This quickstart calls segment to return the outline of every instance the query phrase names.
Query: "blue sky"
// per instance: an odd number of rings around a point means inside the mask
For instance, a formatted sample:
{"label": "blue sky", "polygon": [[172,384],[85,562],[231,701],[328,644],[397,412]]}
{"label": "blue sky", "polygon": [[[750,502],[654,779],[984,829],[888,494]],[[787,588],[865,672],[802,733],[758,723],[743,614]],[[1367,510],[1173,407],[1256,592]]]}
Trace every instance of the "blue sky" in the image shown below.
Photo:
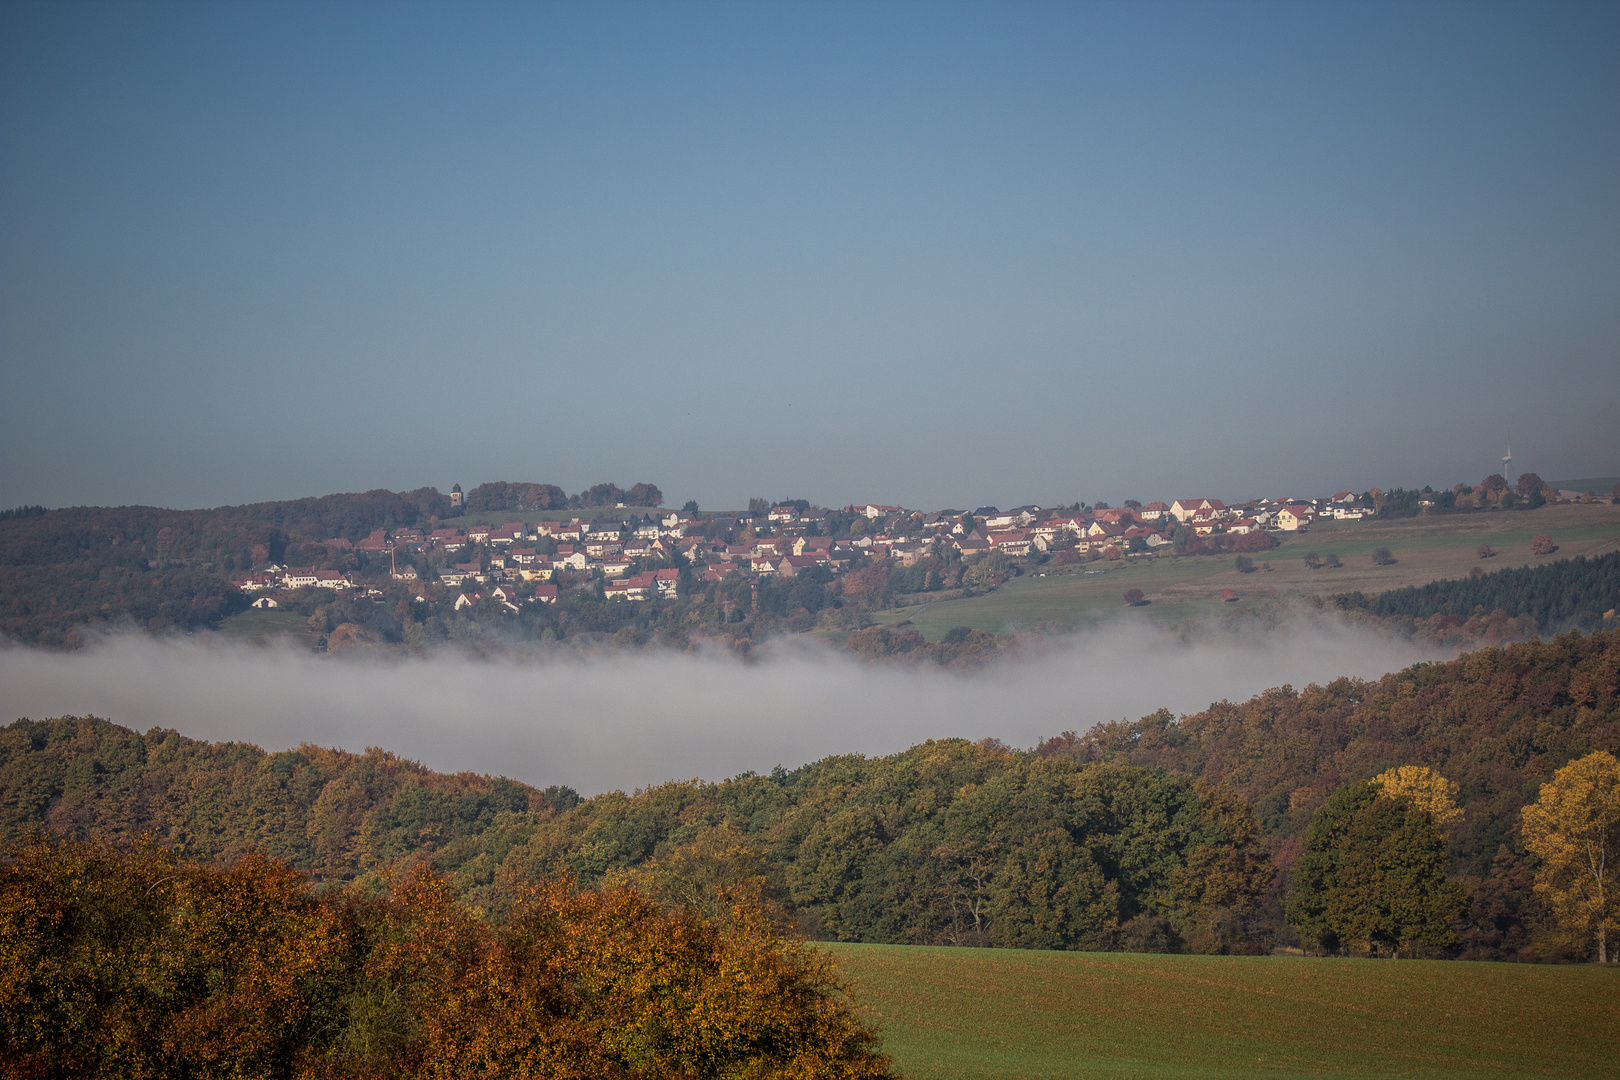
{"label": "blue sky", "polygon": [[1210,495],[1231,498],[1481,479],[1513,438],[1515,465],[1551,478],[1620,473],[1620,6],[1601,4],[1096,4],[116,5],[11,3],[0,19],[0,503],[213,505],[348,490],[523,479],[580,489],[600,480],[658,482],[670,500],[735,507],[752,495],[935,506]]}

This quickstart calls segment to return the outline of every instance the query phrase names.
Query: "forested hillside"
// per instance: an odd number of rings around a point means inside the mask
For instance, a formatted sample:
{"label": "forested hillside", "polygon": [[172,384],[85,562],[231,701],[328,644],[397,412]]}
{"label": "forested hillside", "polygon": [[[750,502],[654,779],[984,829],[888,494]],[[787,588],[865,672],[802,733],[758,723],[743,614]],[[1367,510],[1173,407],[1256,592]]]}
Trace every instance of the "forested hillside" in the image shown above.
{"label": "forested hillside", "polygon": [[[448,496],[431,487],[402,492],[380,490],[197,510],[176,510],[143,506],[65,508],[21,507],[0,516],[0,638],[57,647],[81,644],[87,626],[132,624],[154,632],[211,628],[248,606],[249,599],[229,583],[257,564],[294,562],[321,568],[354,569],[356,556],[321,545],[326,540],[360,541],[374,530],[429,526],[456,513]],[[552,485],[499,482],[477,486],[469,496],[466,508],[487,510],[610,507],[629,497],[658,501],[663,496],[654,484],[637,484],[628,490],[602,483],[571,497]]]}
{"label": "forested hillside", "polygon": [[581,800],[566,787],[540,791],[506,779],[435,773],[377,750],[358,755],[311,747],[271,755],[244,744],[206,744],[158,729],[142,735],[96,719],[19,721],[0,732],[0,826],[9,841],[44,826],[72,835],[134,836],[147,831],[205,857],[261,849],[323,876],[374,884],[392,862],[425,861],[448,874],[459,896],[500,917],[516,887],[562,871],[589,884],[631,879],[669,900],[700,902],[722,884],[752,881],[786,907],[811,936],[860,941],[1242,951],[1286,940],[1273,865],[1287,871],[1312,814],[1336,787],[1405,763],[1427,766],[1459,784],[1463,819],[1450,836],[1453,869],[1475,894],[1463,954],[1480,957],[1543,955],[1516,815],[1559,767],[1594,750],[1620,751],[1620,631],[1482,650],[1446,664],[1423,664],[1372,682],[1340,678],[1326,687],[1282,688],[1179,719],[1166,712],[1048,741],[1032,753],[945,739],[888,757],[835,756],[800,768],[709,783],[690,781]]}
{"label": "forested hillside", "polygon": [[96,719],[13,723],[0,738],[0,806],[7,840],[43,825],[71,835],[130,837],[150,831],[199,855],[234,855],[257,848],[324,876],[369,880],[395,860],[420,858],[451,874],[457,892],[488,910],[504,911],[514,886],[565,870],[587,883],[644,874],[656,891],[698,889],[740,880],[753,880],[789,907],[809,933],[849,940],[986,943],[1039,947],[1110,946],[1124,934],[1159,933],[1175,919],[1216,947],[1240,944],[1239,916],[1272,879],[1251,813],[1241,801],[1186,779],[1128,766],[1087,768],[950,739],[887,758],[840,757],[769,776],[744,775],[718,784],[675,782],[632,795],[611,793],[580,803],[566,788],[541,792],[507,780],[435,774],[375,750],[359,756],[310,747],[271,755],[241,744],[207,744],[155,729],[144,736]]}
{"label": "forested hillside", "polygon": [[414,525],[448,511],[449,501],[433,488],[401,493],[377,491],[203,510],[178,511],[152,507],[75,507],[14,519],[0,524],[0,635],[33,644],[57,646],[77,644],[87,624],[131,622],[148,630],[186,630],[209,626],[247,607],[249,600],[230,584],[230,573],[266,560],[283,561],[291,555],[317,556],[319,540],[331,537],[360,539],[374,529]]}
{"label": "forested hillside", "polygon": [[1128,762],[1231,786],[1253,806],[1284,870],[1292,861],[1312,815],[1340,783],[1369,779],[1387,768],[1405,764],[1425,765],[1457,783],[1464,818],[1451,837],[1452,870],[1476,883],[1476,906],[1468,941],[1482,955],[1511,954],[1530,946],[1534,909],[1516,827],[1518,813],[1561,766],[1594,750],[1620,751],[1620,631],[1583,635],[1571,631],[1554,639],[1479,650],[1448,663],[1421,664],[1372,682],[1346,678],[1300,690],[1285,686],[1236,704],[1225,702],[1178,720],[1167,712],[1048,740],[1037,752],[1071,761]]}

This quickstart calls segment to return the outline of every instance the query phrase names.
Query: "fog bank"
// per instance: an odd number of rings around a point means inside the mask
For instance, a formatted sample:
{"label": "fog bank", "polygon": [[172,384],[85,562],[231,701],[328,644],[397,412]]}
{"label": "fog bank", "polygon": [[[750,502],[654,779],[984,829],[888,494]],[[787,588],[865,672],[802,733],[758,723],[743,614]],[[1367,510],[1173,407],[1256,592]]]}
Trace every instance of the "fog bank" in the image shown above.
{"label": "fog bank", "polygon": [[1188,643],[1147,625],[1124,621],[1056,640],[1048,651],[971,674],[861,663],[837,651],[787,641],[746,663],[723,655],[633,652],[592,659],[484,660],[443,652],[424,658],[339,658],[197,638],[164,640],[128,634],[73,654],[0,647],[0,718],[94,714],[135,729],[163,726],[200,739],[248,741],[274,751],[306,742],[356,749],[377,745],[441,771],[471,770],[509,776],[535,785],[568,784],[587,794],[696,776],[711,779],[783,764],[790,768],[836,753],[892,753],[934,736],[996,737],[1017,746],[1032,746],[1038,738],[1169,707],[1179,715],[1289,682],[1298,687],[1348,674],[1371,678],[1438,654],[1433,649],[1328,621],[1302,618],[1280,630],[1241,636],[1213,634]]}

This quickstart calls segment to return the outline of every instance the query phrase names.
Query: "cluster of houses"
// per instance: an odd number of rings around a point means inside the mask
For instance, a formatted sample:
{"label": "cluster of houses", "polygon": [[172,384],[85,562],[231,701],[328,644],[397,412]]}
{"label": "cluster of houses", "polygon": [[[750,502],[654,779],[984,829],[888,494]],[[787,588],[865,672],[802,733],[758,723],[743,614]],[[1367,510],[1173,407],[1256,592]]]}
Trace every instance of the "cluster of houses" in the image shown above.
{"label": "cluster of houses", "polygon": [[[634,601],[678,597],[681,574],[672,565],[686,564],[700,581],[713,582],[737,572],[756,581],[770,576],[792,577],[816,567],[838,575],[858,559],[892,560],[903,567],[953,551],[965,558],[999,551],[1014,559],[1066,548],[1086,557],[1140,555],[1172,544],[1178,526],[1200,536],[1268,531],[1297,532],[1319,519],[1358,520],[1373,513],[1372,507],[1349,492],[1322,499],[1256,500],[1235,508],[1215,499],[1182,499],[1072,512],[1030,506],[922,513],[880,504],[850,505],[842,513],[856,522],[848,536],[828,537],[826,509],[793,505],[771,507],[768,513],[698,517],[679,513],[628,521],[569,520],[443,528],[378,530],[356,543],[338,537],[322,542],[333,554],[350,551],[389,560],[393,580],[417,582],[416,555],[439,552],[438,586],[458,591],[457,608],[489,598],[514,610],[520,602],[556,603],[560,583],[578,577],[601,577],[607,598]],[[341,571],[271,565],[233,583],[244,591],[261,594],[256,606],[276,607],[275,590],[366,588]],[[737,538],[732,544],[707,538],[719,531]],[[650,562],[665,568],[636,571]]]}

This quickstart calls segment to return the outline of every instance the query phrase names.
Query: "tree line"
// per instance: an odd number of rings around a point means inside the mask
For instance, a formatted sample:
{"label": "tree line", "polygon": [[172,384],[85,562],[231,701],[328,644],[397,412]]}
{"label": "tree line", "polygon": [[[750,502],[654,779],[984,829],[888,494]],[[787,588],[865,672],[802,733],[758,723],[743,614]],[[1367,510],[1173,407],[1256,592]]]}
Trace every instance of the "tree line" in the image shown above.
{"label": "tree line", "polygon": [[613,483],[599,483],[571,496],[553,484],[497,481],[481,484],[465,493],[463,506],[467,512],[523,512],[620,507],[656,508],[663,505],[663,493],[656,485],[643,482],[624,489]]}

